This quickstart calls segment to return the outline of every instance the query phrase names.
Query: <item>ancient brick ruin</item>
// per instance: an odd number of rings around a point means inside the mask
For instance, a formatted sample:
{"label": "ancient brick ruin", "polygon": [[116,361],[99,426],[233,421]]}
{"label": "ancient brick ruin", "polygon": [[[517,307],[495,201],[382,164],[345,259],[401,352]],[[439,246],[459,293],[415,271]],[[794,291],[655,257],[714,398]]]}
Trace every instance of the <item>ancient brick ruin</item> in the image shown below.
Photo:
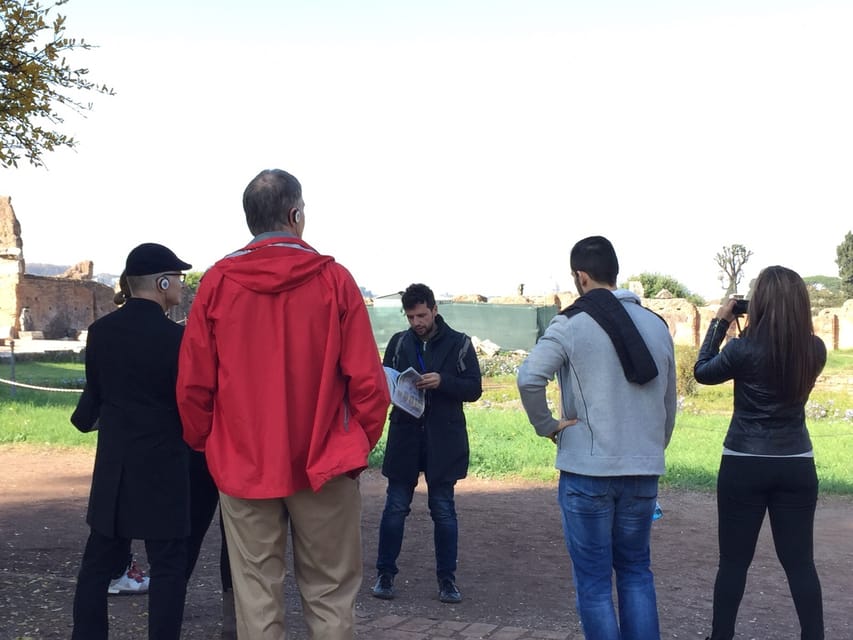
{"label": "ancient brick ruin", "polygon": [[[92,279],[93,267],[91,260],[80,262],[58,277],[26,275],[20,224],[11,205],[11,197],[0,195],[0,338],[41,337],[48,339],[75,338],[96,319],[116,309],[113,301],[114,289]],[[675,343],[698,347],[710,320],[715,316],[717,306],[698,308],[686,300],[663,296],[653,299],[644,299],[643,303],[666,319]],[[815,331],[824,341],[829,349],[853,349],[853,300],[848,300],[842,307],[822,310],[814,319]],[[546,296],[527,296],[521,295],[487,299],[482,295],[457,296],[456,302],[567,307],[577,295],[573,292],[560,292]],[[191,293],[186,290],[182,304],[168,313],[176,321],[185,321],[191,302]],[[640,283],[630,283],[633,290]],[[637,295],[643,295],[641,285]]]}
{"label": "ancient brick ruin", "polygon": [[0,196],[0,339],[13,338],[42,337],[49,339],[75,338],[97,318],[115,309],[113,302],[114,290],[110,287],[92,280],[92,261],[83,261],[59,276],[49,277],[26,274],[20,224],[12,207],[10,196]]}
{"label": "ancient brick ruin", "polygon": [[[663,292],[658,298],[645,298],[640,282],[629,282],[629,288],[642,298],[643,305],[653,310],[666,320],[675,344],[687,346],[699,347],[710,322],[715,316],[719,305],[715,304],[704,307],[697,307],[686,299],[672,297]],[[853,300],[847,300],[841,308],[822,309],[813,319],[815,333],[821,338],[829,350],[849,349],[853,348]],[[545,296],[512,296],[488,299],[489,304],[520,304],[550,306],[554,305],[561,310],[571,304],[577,297],[576,292],[559,292]],[[474,300],[478,296],[467,295],[454,297],[453,302],[486,302],[485,298]],[[738,330],[734,322],[730,328],[730,336],[735,336]]]}

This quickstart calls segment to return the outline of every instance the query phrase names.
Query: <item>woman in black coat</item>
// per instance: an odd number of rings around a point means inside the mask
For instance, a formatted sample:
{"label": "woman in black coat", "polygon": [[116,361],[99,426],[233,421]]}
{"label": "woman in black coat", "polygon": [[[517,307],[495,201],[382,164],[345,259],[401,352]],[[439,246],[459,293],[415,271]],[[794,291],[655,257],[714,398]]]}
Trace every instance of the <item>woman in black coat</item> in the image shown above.
{"label": "woman in black coat", "polygon": [[191,267],[163,245],[147,243],[134,248],[127,257],[125,273],[131,296],[121,308],[99,319],[89,327],[86,350],[86,387],[71,420],[80,431],[98,430],[98,440],[87,517],[90,533],[84,552],[75,593],[73,640],[104,640],[108,639],[107,588],[115,569],[126,561],[132,539],[144,539],[150,568],[149,609],[149,639],[179,640],[186,588],[186,538],[190,532],[189,459],[175,398],[178,354],[183,328],[166,317],[165,312],[180,302],[183,272]]}

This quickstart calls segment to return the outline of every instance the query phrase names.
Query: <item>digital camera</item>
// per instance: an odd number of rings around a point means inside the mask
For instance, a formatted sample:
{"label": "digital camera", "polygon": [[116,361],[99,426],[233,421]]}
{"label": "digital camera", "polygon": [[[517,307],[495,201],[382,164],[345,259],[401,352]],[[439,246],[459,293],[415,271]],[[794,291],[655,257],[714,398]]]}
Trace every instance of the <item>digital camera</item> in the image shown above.
{"label": "digital camera", "polygon": [[742,316],[748,313],[748,299],[736,299],[733,309],[733,314],[736,316]]}

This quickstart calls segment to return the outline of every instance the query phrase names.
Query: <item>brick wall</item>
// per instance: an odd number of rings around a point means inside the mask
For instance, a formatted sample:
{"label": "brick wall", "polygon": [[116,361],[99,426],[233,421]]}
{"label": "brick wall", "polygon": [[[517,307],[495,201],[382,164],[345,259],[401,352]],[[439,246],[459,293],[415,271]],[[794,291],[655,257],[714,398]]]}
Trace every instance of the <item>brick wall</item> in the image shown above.
{"label": "brick wall", "polygon": [[[17,319],[23,307],[29,307],[35,331],[41,331],[46,339],[59,339],[67,337],[76,337],[79,332],[86,329],[94,320],[116,309],[113,300],[114,292],[112,288],[92,280],[78,280],[47,277],[24,274],[19,280],[17,296],[17,308],[14,317],[14,326],[19,330]],[[2,287],[2,279],[0,276],[0,301],[6,299]],[[0,320],[5,321],[7,316],[2,316]],[[4,310],[0,306],[0,314]]]}

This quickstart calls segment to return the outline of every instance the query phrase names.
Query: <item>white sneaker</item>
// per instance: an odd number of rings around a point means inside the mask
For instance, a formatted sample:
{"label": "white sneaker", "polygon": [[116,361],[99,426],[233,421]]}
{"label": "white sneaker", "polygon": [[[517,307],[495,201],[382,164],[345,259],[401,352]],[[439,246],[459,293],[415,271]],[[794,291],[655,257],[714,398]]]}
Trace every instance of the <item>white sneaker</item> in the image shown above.
{"label": "white sneaker", "polygon": [[108,594],[113,595],[123,594],[121,595],[142,594],[148,593],[150,578],[145,576],[142,570],[138,568],[135,561],[132,560],[126,571],[118,578],[111,581],[108,587]]}

